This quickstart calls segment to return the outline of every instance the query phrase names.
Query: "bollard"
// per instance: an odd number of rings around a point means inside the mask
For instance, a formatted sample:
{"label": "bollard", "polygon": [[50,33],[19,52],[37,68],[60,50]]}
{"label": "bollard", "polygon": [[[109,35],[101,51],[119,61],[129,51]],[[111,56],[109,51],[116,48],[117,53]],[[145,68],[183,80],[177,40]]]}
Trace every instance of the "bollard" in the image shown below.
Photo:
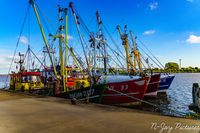
{"label": "bollard", "polygon": [[193,86],[192,94],[193,96],[193,102],[195,106],[200,107],[200,91],[199,84],[198,83],[194,83]]}
{"label": "bollard", "polygon": [[193,102],[189,107],[189,109],[195,111],[196,113],[200,113],[200,91],[199,84],[197,83],[193,83],[192,92],[192,96]]}

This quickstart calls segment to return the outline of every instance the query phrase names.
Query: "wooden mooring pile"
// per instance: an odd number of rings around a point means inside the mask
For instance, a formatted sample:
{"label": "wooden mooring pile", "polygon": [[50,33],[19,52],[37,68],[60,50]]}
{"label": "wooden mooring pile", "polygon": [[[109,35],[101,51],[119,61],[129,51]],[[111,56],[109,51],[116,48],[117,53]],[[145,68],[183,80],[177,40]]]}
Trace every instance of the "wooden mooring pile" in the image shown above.
{"label": "wooden mooring pile", "polygon": [[193,83],[192,92],[192,96],[193,102],[190,106],[189,104],[189,109],[192,110],[197,113],[200,113],[200,91],[199,84],[197,83]]}

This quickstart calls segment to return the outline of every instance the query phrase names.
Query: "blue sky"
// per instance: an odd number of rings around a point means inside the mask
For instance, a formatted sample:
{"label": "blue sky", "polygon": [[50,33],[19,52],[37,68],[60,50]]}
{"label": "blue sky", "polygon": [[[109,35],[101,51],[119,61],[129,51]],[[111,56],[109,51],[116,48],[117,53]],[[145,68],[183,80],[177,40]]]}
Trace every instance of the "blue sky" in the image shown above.
{"label": "blue sky", "polygon": [[[106,26],[120,44],[120,40],[116,32],[116,25],[122,25],[127,24],[129,29],[130,29],[137,34],[138,38],[143,41],[159,60],[164,64],[167,62],[172,61],[177,62],[182,59],[182,67],[192,66],[196,66],[200,67],[200,26],[199,22],[200,18],[200,0],[128,0],[74,0],[73,2],[76,9],[82,17],[82,18],[91,30],[96,30],[95,26],[95,14],[96,10],[99,10],[103,21]],[[13,54],[22,24],[23,20],[28,4],[28,0],[18,0],[16,3],[12,0],[0,0],[0,41],[0,73],[7,73],[11,58]],[[43,43],[39,29],[32,7],[30,9],[30,30],[31,32],[29,40],[33,50],[38,51],[43,47]],[[58,0],[50,0],[46,1],[42,0],[36,0],[42,10],[51,21],[51,22],[56,28],[57,20],[57,6]],[[28,22],[26,22],[21,41],[18,48],[18,51],[25,51],[27,47],[28,37]],[[60,0],[62,6],[67,6],[70,1],[66,0]],[[74,38],[76,38],[76,34],[68,33]],[[52,27],[50,31],[54,31]],[[70,28],[69,31],[74,32]]]}

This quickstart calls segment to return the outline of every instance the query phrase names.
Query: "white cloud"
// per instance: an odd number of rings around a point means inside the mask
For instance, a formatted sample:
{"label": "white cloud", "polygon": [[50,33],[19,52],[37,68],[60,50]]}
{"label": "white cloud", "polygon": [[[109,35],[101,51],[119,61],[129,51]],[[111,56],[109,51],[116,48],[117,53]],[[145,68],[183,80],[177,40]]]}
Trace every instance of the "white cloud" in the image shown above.
{"label": "white cloud", "polygon": [[148,31],[144,31],[143,34],[144,35],[151,35],[155,33],[157,31],[153,30],[146,30]]}
{"label": "white cloud", "polygon": [[19,43],[26,44],[26,46],[29,42],[27,37],[25,36],[21,36],[19,41],[21,42]]}
{"label": "white cloud", "polygon": [[194,0],[185,0],[188,2],[194,2]]}
{"label": "white cloud", "polygon": [[[73,36],[69,35],[68,36],[68,40],[72,40],[73,38]],[[65,37],[65,34],[62,34],[63,37]]]}
{"label": "white cloud", "polygon": [[158,2],[152,2],[150,3],[149,4],[149,8],[150,10],[154,10],[158,8]]}
{"label": "white cloud", "polygon": [[190,35],[188,39],[185,41],[191,44],[200,44],[200,36]]}
{"label": "white cloud", "polygon": [[176,43],[180,44],[184,44],[186,42],[183,40],[176,40]]}
{"label": "white cloud", "polygon": [[[1,73],[6,74],[8,73],[8,69],[9,69],[12,58],[12,52],[10,51],[5,50],[1,49],[0,52],[0,58],[1,56],[0,61],[0,73],[3,74]],[[13,65],[12,68],[14,67]]]}

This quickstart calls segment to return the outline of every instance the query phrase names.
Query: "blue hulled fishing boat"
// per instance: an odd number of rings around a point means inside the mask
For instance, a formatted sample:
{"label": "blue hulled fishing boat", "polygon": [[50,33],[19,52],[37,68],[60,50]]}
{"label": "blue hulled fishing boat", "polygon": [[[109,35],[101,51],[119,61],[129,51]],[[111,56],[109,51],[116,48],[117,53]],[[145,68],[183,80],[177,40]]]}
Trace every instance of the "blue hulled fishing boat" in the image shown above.
{"label": "blue hulled fishing boat", "polygon": [[175,76],[176,75],[169,74],[165,74],[163,75],[162,73],[160,80],[158,92],[166,92],[167,88],[168,90],[170,86]]}

